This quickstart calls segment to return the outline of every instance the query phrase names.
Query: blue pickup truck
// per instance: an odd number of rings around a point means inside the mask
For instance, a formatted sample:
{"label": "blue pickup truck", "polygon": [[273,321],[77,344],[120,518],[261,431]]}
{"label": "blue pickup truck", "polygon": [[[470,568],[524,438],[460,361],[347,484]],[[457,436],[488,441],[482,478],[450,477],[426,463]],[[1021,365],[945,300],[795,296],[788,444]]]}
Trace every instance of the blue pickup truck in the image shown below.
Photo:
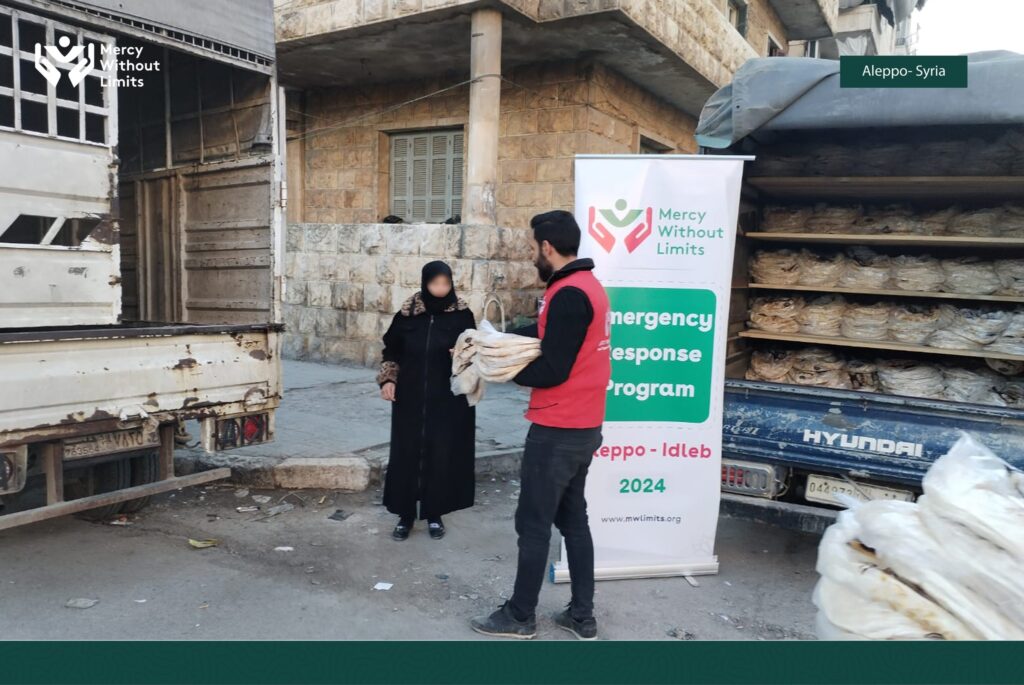
{"label": "blue pickup truck", "polygon": [[[1003,459],[1024,467],[1024,343],[1018,351],[1012,339],[990,347],[986,339],[951,345],[949,331],[959,324],[936,324],[946,338],[925,337],[910,342],[890,330],[862,335],[835,322],[833,328],[803,321],[771,331],[752,322],[751,310],[770,299],[787,298],[799,308],[812,301],[885,307],[958,321],[977,312],[1007,320],[1024,315],[1024,293],[1011,281],[981,286],[948,282],[914,287],[896,270],[908,262],[941,273],[966,262],[980,273],[1024,265],[1024,59],[1013,53],[985,53],[968,56],[969,88],[950,90],[840,88],[838,62],[818,59],[752,59],[705,106],[695,135],[703,153],[754,155],[747,169],[739,220],[725,387],[722,486],[723,513],[820,533],[834,518],[845,499],[914,499],[929,465],[952,446],[963,430],[973,433]],[[842,363],[857,360],[861,366],[914,365],[927,368],[941,384],[928,390],[887,382],[849,383],[841,375],[783,374],[769,381],[752,370],[759,355],[797,356],[826,350]],[[866,285],[805,272],[833,260],[850,263],[865,256],[875,264],[892,264],[891,281]],[[752,257],[765,254],[797,260],[801,273],[772,280],[747,269]],[[975,395],[955,383],[965,376],[981,382]],[[773,223],[772,216],[785,216],[785,224]]]}

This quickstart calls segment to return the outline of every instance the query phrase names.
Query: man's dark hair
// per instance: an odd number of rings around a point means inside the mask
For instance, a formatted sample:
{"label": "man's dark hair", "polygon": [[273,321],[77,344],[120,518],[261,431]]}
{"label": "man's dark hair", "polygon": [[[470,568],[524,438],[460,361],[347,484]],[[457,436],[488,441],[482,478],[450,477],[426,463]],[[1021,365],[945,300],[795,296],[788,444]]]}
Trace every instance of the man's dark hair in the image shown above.
{"label": "man's dark hair", "polygon": [[577,256],[581,239],[581,231],[572,213],[562,210],[554,210],[532,217],[530,224],[534,233],[534,237],[538,244],[546,240],[563,257]]}

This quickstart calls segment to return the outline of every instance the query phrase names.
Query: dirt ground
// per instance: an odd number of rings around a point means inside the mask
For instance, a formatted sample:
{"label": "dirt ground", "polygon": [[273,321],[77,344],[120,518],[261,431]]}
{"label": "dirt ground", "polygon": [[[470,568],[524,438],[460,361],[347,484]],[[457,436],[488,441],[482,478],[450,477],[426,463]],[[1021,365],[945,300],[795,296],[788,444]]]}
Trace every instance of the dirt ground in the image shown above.
{"label": "dirt ground", "polygon": [[[478,507],[447,517],[448,537],[433,542],[421,525],[404,544],[389,539],[393,518],[377,503],[379,492],[349,495],[326,492],[253,491],[244,497],[234,486],[196,488],[162,496],[123,527],[68,517],[0,533],[0,635],[12,639],[483,639],[467,628],[470,617],[491,612],[512,589],[516,548],[512,523],[515,483],[498,481],[478,483]],[[699,588],[679,578],[598,583],[597,612],[602,639],[700,639],[812,639],[816,538],[742,521],[721,520],[718,536],[719,575],[698,577]],[[568,602],[569,586],[545,584],[539,609],[539,639],[573,639],[553,627],[548,617]],[[256,506],[252,495],[270,497],[261,512],[238,512],[236,508]],[[87,609],[65,607],[74,599],[99,600]],[[266,509],[288,503],[295,508],[267,518]],[[218,541],[208,549],[191,548],[189,539]],[[552,536],[552,558],[557,554],[558,534]],[[376,583],[391,583],[390,590],[374,590]],[[329,519],[340,508],[342,521]]]}

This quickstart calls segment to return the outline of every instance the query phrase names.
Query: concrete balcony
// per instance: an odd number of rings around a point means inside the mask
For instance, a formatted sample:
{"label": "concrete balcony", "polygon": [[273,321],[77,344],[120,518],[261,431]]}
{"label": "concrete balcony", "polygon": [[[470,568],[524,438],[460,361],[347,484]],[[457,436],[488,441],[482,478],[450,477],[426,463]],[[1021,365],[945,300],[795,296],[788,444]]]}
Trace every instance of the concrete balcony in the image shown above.
{"label": "concrete balcony", "polygon": [[839,14],[838,5],[838,0],[769,0],[770,4],[786,28],[790,40],[813,40],[831,37],[835,32]]}
{"label": "concrete balcony", "polygon": [[[709,95],[729,81],[742,63],[757,53],[731,26],[714,0],[575,0],[571,2],[540,0],[309,0],[276,0],[279,74],[284,85],[301,88],[340,87],[442,76],[452,79],[468,78],[470,65],[470,15],[482,6],[500,8],[504,20],[501,61],[503,74],[525,64],[592,57],[690,115],[696,116]],[[794,3],[821,9],[823,4],[835,5],[837,0]]]}

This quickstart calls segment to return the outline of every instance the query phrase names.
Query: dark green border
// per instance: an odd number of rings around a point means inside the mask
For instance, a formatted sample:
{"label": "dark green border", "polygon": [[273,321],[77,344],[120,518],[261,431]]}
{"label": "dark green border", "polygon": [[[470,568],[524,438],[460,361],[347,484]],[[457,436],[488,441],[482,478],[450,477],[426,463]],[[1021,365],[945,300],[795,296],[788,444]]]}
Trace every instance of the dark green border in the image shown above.
{"label": "dark green border", "polygon": [[417,683],[447,685],[533,683],[643,684],[682,683],[763,683],[793,685],[825,683],[857,684],[862,683],[1015,684],[1024,682],[1024,645],[1017,643],[824,643],[734,642],[466,642],[53,642],[7,642],[0,645],[0,683],[133,683],[255,683]]}

